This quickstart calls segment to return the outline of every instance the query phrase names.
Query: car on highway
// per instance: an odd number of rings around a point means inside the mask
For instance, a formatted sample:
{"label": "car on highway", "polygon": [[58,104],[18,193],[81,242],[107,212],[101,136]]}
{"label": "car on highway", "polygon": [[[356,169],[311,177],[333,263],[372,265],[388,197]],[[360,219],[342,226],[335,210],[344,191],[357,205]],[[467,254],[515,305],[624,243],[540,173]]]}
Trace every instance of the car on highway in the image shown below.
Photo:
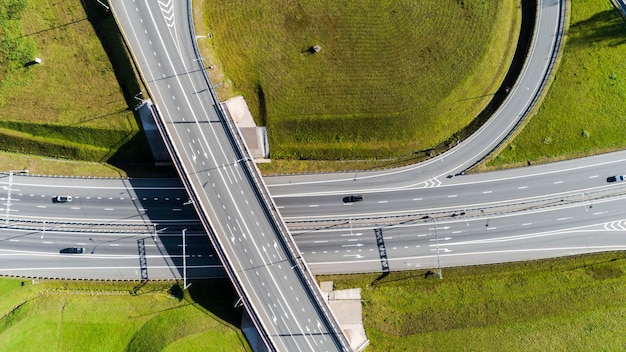
{"label": "car on highway", "polygon": [[81,247],[68,247],[70,248],[65,248],[60,250],[60,253],[63,254],[82,254],[85,252],[85,248]]}
{"label": "car on highway", "polygon": [[346,203],[352,203],[360,201],[361,201],[365,198],[361,195],[351,195],[343,198],[343,202]]}
{"label": "car on highway", "polygon": [[607,182],[610,183],[617,182],[621,182],[625,180],[626,180],[626,176],[622,175],[617,175],[615,176],[611,176],[607,178]]}
{"label": "car on highway", "polygon": [[71,202],[73,198],[71,197],[73,196],[63,195],[59,195],[53,198],[53,202],[58,203],[60,203]]}

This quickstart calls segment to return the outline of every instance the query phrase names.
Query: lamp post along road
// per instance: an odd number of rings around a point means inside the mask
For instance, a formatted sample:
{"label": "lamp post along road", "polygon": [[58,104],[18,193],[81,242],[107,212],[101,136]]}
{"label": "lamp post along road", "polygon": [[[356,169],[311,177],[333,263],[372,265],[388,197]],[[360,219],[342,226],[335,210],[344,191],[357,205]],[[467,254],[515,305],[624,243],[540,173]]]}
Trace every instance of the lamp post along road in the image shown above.
{"label": "lamp post along road", "polygon": [[352,225],[351,218],[349,219],[350,231],[350,235],[353,236],[353,230]]}
{"label": "lamp post along road", "polygon": [[5,225],[8,226],[9,224],[9,216],[11,204],[11,196],[13,177],[14,174],[20,174],[24,173],[28,174],[30,170],[9,170],[9,180],[7,188],[6,209],[5,207],[6,212],[5,217]]}
{"label": "lamp post along road", "polygon": [[182,234],[183,260],[183,290],[186,290],[191,284],[187,285],[186,266],[186,228],[182,230]]}
{"label": "lamp post along road", "polygon": [[437,219],[435,216],[434,221],[434,229],[435,233],[436,249],[437,261],[438,275],[439,279],[442,279],[442,272],[440,263],[440,259],[439,242],[437,228]]}

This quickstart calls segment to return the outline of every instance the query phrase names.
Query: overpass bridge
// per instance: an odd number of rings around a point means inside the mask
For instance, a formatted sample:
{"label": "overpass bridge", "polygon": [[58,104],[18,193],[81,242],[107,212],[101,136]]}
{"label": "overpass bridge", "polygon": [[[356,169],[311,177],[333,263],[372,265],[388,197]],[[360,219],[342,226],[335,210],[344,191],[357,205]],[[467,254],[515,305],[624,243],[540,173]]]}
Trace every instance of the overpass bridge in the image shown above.
{"label": "overpass bridge", "polygon": [[300,254],[274,204],[245,145],[232,121],[227,118],[209,80],[195,42],[195,33],[192,22],[190,1],[158,0],[110,0],[111,9],[133,59],[159,115],[157,125],[182,181],[190,197],[190,206],[194,206],[239,296],[260,336],[261,343],[254,349],[285,351],[349,351],[350,346],[318,288],[315,279]]}

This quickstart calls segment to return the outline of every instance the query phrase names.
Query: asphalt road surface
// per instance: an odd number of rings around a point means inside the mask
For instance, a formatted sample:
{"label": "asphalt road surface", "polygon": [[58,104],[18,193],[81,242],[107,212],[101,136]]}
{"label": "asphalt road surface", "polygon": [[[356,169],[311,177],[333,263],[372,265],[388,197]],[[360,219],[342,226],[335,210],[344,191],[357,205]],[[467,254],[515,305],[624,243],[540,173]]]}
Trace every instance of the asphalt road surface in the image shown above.
{"label": "asphalt road surface", "polygon": [[[221,263],[214,253],[212,246],[205,233],[187,233],[186,238],[186,263],[183,265],[182,234],[167,234],[161,233],[157,236],[142,234],[103,232],[98,233],[68,232],[61,229],[50,230],[4,229],[0,233],[0,263],[2,275],[50,278],[137,280],[182,279],[186,276],[195,279],[225,277]],[[68,248],[84,248],[85,252],[81,254],[61,253]]]}
{"label": "asphalt road surface", "polygon": [[110,4],[133,57],[160,115],[157,123],[201,221],[211,238],[228,274],[266,345],[272,349],[289,351],[312,350],[349,350],[348,343],[331,313],[303,259],[299,255],[269,198],[256,169],[230,121],[225,118],[194,46],[195,34],[191,26],[189,1],[113,0]]}
{"label": "asphalt road surface", "polygon": [[[429,247],[422,242],[434,239],[434,218],[438,219],[442,238],[461,239],[471,246],[459,245],[451,253],[442,246],[441,256],[455,259],[440,261],[443,266],[462,265],[541,258],[584,252],[621,249],[624,243],[618,233],[623,230],[625,183],[606,183],[606,177],[626,173],[626,151],[580,159],[512,170],[454,177],[435,187],[407,189],[402,191],[370,190],[360,202],[345,205],[342,192],[319,195],[294,194],[276,198],[300,249],[315,273],[381,271],[380,255],[375,244],[375,229],[382,228],[391,270],[434,266],[433,254],[421,252]],[[55,231],[72,228],[81,228],[80,224],[91,224],[86,233],[74,232],[69,234],[76,245],[86,242],[80,238],[102,231],[114,231],[146,237],[157,231],[159,236],[175,236],[180,244],[182,228],[198,229],[198,220],[189,205],[184,205],[185,193],[177,180],[106,180],[76,179],[67,180],[15,175],[12,186],[12,204],[10,216],[12,226],[30,228],[34,232],[31,238],[37,242],[45,220],[48,235],[53,238]],[[484,239],[508,236],[512,233],[517,240],[496,242],[502,246],[488,255],[473,255],[487,250],[492,245]],[[516,235],[559,231],[559,235],[533,237],[533,251],[526,247],[528,239]],[[578,237],[585,231],[588,245],[568,243],[568,234],[575,230]],[[415,231],[421,226],[430,228],[419,237],[394,236],[395,232]],[[74,197],[71,203],[52,203],[52,196],[65,193]],[[141,225],[117,227],[110,224],[139,221]],[[137,248],[135,237],[128,236],[128,248]],[[8,190],[7,175],[0,177],[0,186]],[[134,266],[125,277],[140,278]],[[606,242],[597,232],[606,232],[613,242]],[[56,257],[48,257],[49,266],[57,268]],[[49,217],[52,207],[62,217]],[[460,225],[458,229],[445,229],[448,224]],[[3,241],[5,247],[15,243]],[[17,260],[13,265],[26,265]],[[172,255],[180,254],[175,247]],[[25,218],[36,222],[21,222]],[[120,273],[113,271],[111,279]],[[56,246],[56,251],[67,244]],[[150,224],[158,224],[154,230]],[[519,229],[510,231],[511,226]]]}

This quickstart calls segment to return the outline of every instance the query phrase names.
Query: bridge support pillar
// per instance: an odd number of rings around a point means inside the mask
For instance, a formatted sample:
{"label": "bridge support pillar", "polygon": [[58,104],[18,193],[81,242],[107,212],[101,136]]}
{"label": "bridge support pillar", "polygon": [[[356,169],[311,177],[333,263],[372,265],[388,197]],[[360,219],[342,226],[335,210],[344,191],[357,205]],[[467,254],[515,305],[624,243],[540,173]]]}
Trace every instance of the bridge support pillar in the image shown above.
{"label": "bridge support pillar", "polygon": [[265,345],[256,328],[252,322],[249,316],[247,310],[243,309],[241,328],[243,333],[251,347],[254,352],[269,352],[269,349]]}

